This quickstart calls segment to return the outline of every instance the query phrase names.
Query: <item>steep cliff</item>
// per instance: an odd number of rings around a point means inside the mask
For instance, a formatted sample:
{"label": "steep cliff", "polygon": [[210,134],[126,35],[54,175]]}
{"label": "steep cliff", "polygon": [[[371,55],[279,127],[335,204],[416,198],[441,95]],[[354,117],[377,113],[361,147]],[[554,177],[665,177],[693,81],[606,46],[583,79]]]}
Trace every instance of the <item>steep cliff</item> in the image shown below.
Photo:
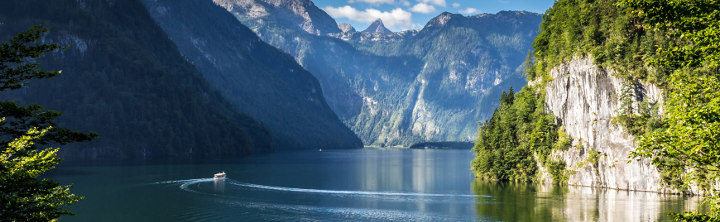
{"label": "steep cliff", "polygon": [[[548,82],[545,88],[545,102],[548,112],[556,116],[558,122],[573,141],[572,148],[565,150],[554,150],[551,158],[565,162],[569,174],[568,183],[574,185],[611,188],[615,189],[662,192],[670,191],[662,182],[659,171],[647,160],[632,160],[629,155],[637,146],[637,140],[627,129],[612,120],[620,115],[624,95],[633,99],[632,106],[638,107],[640,102],[662,103],[662,92],[657,86],[650,84],[634,84],[615,76],[616,70],[599,68],[591,57],[573,59],[552,69],[549,76],[552,80]],[[545,177],[548,183],[552,179]]]}
{"label": "steep cliff", "polygon": [[[648,61],[657,56],[656,49],[666,43],[665,35],[644,28],[641,20],[628,9],[611,1],[568,1],[560,0],[543,17],[540,33],[533,43],[534,49],[526,70],[530,83],[516,94],[502,94],[501,104],[489,122],[482,125],[479,134],[479,140],[474,149],[478,155],[472,164],[477,176],[496,179],[532,181],[629,190],[657,192],[682,192],[701,193],[697,186],[692,186],[684,191],[672,186],[672,180],[667,171],[649,160],[634,155],[641,136],[666,128],[662,118],[665,93],[663,86],[667,81],[667,71],[649,66]],[[518,169],[522,165],[526,170]]]}

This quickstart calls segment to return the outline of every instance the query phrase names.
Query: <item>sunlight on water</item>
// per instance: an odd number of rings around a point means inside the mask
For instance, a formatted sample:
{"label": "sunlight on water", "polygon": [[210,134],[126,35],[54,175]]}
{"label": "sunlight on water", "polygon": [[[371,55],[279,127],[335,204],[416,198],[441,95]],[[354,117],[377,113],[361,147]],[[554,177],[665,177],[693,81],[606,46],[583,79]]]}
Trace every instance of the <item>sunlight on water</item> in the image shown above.
{"label": "sunlight on water", "polygon": [[[62,217],[61,221],[344,221],[666,221],[667,213],[698,209],[699,198],[668,196],[651,193],[595,189],[591,188],[527,184],[497,183],[474,180],[468,166],[473,156],[466,150],[428,150],[364,149],[357,150],[281,153],[242,159],[232,163],[204,164],[157,164],[126,166],[65,167],[58,170],[57,180],[66,184],[75,183],[74,191],[86,198],[71,209],[77,216]],[[228,172],[228,178],[222,179],[207,178],[220,171]]]}
{"label": "sunlight on water", "polygon": [[[226,184],[245,189],[249,192],[260,190],[264,190],[274,192],[295,192],[322,195],[343,196],[354,196],[358,195],[369,196],[395,196],[418,197],[457,198],[491,198],[487,195],[461,194],[440,194],[385,192],[353,191],[327,190],[270,186],[238,182],[230,179],[197,178],[199,179],[174,180],[151,183],[151,184],[168,185],[175,185],[179,184],[178,188],[187,192],[214,196],[231,197],[240,197],[241,195],[234,196],[230,194],[222,195],[218,193],[224,193]],[[426,221],[430,220],[435,221],[452,221],[459,218],[454,219],[440,216],[426,215],[419,215],[409,212],[398,210],[372,209],[332,207],[321,207],[302,205],[276,204],[248,201],[241,198],[235,198],[231,200],[225,200],[222,204],[230,207],[249,208],[265,211],[281,211],[292,214],[305,214],[309,213],[330,214],[336,217],[369,220],[414,221]],[[183,217],[189,220],[195,220],[210,221],[220,219],[224,219],[215,217],[202,209],[187,212]],[[207,185],[213,183],[213,190],[202,190],[203,184]],[[269,216],[278,220],[285,220],[292,219],[277,215]],[[403,199],[403,201],[412,201],[412,199]]]}

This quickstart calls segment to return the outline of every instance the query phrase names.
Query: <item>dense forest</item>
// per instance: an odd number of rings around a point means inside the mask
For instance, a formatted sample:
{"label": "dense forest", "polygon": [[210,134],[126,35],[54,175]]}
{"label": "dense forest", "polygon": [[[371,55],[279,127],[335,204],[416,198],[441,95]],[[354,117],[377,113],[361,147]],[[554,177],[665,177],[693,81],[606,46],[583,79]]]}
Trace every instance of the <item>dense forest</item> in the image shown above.
{"label": "dense forest", "polygon": [[555,118],[544,111],[544,100],[536,94],[534,88],[528,86],[515,94],[511,88],[509,92],[503,92],[500,98],[500,104],[490,119],[481,124],[478,141],[473,148],[476,152],[476,158],[473,162],[472,168],[478,178],[495,180],[531,182],[539,179],[537,175],[538,169],[537,158],[543,166],[548,167],[553,177],[553,182],[561,182],[566,179],[565,164],[551,159],[549,155],[552,149],[566,149],[570,147],[570,142],[555,122]]}
{"label": "dense forest", "polygon": [[[632,98],[627,98],[625,93],[619,98],[624,103],[613,121],[638,139],[639,146],[631,156],[635,158],[649,158],[659,170],[665,183],[681,191],[696,183],[708,194],[712,216],[718,216],[716,192],[711,184],[718,179],[720,120],[720,77],[718,69],[720,62],[720,13],[720,2],[711,0],[705,1],[610,0],[602,1],[580,0],[559,0],[544,14],[539,36],[534,41],[534,50],[528,59],[526,70],[528,80],[536,83],[517,92],[504,93],[492,118],[480,125],[478,141],[474,148],[477,154],[472,166],[478,177],[502,180],[536,181],[538,166],[548,168],[560,184],[568,172],[561,163],[546,159],[548,150],[569,148],[570,144],[564,136],[563,129],[553,116],[544,111],[544,85],[553,80],[548,75],[551,69],[576,57],[591,56],[600,67],[616,70],[616,76],[631,84],[647,83],[657,85],[664,91],[665,103],[631,105]],[[709,215],[688,214],[676,215],[678,219],[699,220],[710,220]],[[586,162],[590,164],[597,161],[597,155],[589,155]]]}
{"label": "dense forest", "polygon": [[0,6],[0,35],[5,39],[34,25],[43,24],[51,30],[45,39],[70,48],[49,54],[41,59],[42,67],[52,70],[63,70],[62,74],[52,79],[34,80],[25,88],[3,94],[1,98],[17,100],[22,104],[35,103],[42,104],[51,110],[62,110],[63,114],[57,121],[61,125],[77,130],[97,132],[101,136],[89,143],[66,145],[60,154],[66,159],[143,159],[173,157],[186,157],[232,156],[273,151],[273,143],[268,132],[262,124],[239,112],[209,86],[202,76],[178,51],[176,47],[153,21],[139,1],[83,1],[61,0],[57,1],[1,1]]}

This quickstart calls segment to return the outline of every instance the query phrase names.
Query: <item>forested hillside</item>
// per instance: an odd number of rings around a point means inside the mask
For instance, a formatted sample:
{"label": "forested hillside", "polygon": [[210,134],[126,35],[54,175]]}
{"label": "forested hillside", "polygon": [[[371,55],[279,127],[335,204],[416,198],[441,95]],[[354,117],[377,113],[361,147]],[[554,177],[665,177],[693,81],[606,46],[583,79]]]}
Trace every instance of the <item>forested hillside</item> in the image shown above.
{"label": "forested hillside", "polygon": [[362,141],[347,127],[343,124],[335,113],[331,110],[323,96],[323,89],[313,75],[300,66],[292,57],[259,39],[255,34],[222,8],[209,1],[188,0],[158,1],[143,0],[143,2],[153,18],[164,30],[186,58],[195,65],[211,85],[218,89],[221,93],[233,106],[265,124],[273,137],[278,149],[288,150],[303,149],[342,149],[362,147]]}
{"label": "forested hillside", "polygon": [[268,132],[260,123],[238,111],[203,79],[202,74],[178,52],[177,48],[154,22],[138,0],[116,1],[90,0],[75,1],[71,0],[42,1],[13,0],[0,2],[0,36],[5,39],[34,25],[43,24],[51,30],[44,40],[70,47],[50,54],[40,61],[45,69],[62,70],[62,74],[51,79],[33,81],[28,87],[2,95],[3,99],[18,100],[22,103],[36,103],[45,105],[50,110],[63,110],[63,116],[56,122],[74,130],[98,132],[101,136],[91,142],[63,147],[62,156],[67,159],[146,159],[172,157],[178,158],[233,156],[273,151],[273,143]]}

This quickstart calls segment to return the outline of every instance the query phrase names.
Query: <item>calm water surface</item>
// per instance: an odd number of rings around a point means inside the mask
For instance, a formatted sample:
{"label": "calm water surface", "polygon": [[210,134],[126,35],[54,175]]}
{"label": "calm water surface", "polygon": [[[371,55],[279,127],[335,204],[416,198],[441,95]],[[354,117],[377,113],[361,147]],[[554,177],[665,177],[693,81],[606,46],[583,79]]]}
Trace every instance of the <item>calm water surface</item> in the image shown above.
{"label": "calm water surface", "polygon": [[[56,170],[52,177],[64,184],[75,183],[74,192],[87,197],[72,207],[77,216],[63,217],[61,221],[659,221],[668,220],[666,213],[697,208],[698,198],[659,195],[651,193],[605,190],[577,187],[566,187],[484,182],[474,180],[468,166],[473,156],[469,150],[432,150],[368,149],[359,150],[276,153],[271,155],[245,158],[224,163],[202,164],[153,164],[122,166],[64,166]],[[210,176],[219,171],[227,171],[228,179],[215,181]]]}

